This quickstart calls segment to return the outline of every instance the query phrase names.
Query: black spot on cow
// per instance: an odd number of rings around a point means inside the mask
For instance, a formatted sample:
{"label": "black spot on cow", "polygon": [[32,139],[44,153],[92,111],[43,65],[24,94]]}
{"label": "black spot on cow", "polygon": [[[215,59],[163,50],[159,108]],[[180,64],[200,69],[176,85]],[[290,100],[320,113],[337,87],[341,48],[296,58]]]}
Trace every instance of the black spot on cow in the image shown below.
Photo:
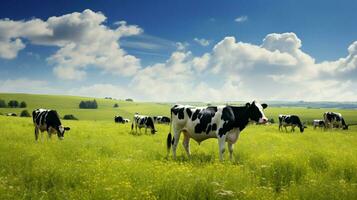
{"label": "black spot on cow", "polygon": [[173,114],[176,115],[178,114],[178,109],[176,108],[176,104],[172,109],[171,107],[171,113],[175,113]]}
{"label": "black spot on cow", "polygon": [[178,113],[178,119],[184,119],[184,108],[179,108]]}
{"label": "black spot on cow", "polygon": [[[207,126],[211,126],[210,124],[212,120],[217,111],[217,107],[207,107],[207,108],[200,111],[198,115],[199,121],[199,122],[195,127],[195,133],[198,133],[205,132],[208,134],[211,129],[212,128]],[[208,132],[208,128],[210,129]]]}
{"label": "black spot on cow", "polygon": [[215,124],[212,124],[212,131],[216,131],[217,129],[217,124],[213,123]]}
{"label": "black spot on cow", "polygon": [[195,121],[197,118],[200,111],[200,109],[196,109],[192,116],[192,121]]}
{"label": "black spot on cow", "polygon": [[189,118],[191,118],[192,114],[192,112],[190,108],[186,108],[186,112],[187,112]]}

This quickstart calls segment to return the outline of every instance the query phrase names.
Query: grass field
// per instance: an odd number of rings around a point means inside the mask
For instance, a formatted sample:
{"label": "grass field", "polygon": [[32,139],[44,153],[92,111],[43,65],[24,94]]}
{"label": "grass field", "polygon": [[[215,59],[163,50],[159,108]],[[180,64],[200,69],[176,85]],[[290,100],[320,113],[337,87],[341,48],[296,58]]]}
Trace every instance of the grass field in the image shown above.
{"label": "grass field", "polygon": [[[192,159],[187,158],[181,145],[178,147],[178,160],[166,159],[166,137],[170,127],[166,125],[158,125],[157,135],[133,135],[130,131],[130,124],[114,124],[111,117],[106,115],[118,113],[128,117],[138,110],[150,114],[165,114],[169,105],[150,103],[141,103],[119,102],[120,108],[116,110],[112,108],[113,100],[97,100],[101,109],[84,111],[77,109],[76,105],[80,97],[59,97],[45,96],[23,95],[23,99],[10,97],[20,101],[24,100],[28,103],[30,111],[33,107],[56,108],[62,114],[74,114],[82,120],[76,121],[61,121],[72,128],[61,142],[55,138],[38,142],[34,142],[34,132],[31,118],[10,117],[0,116],[0,199],[206,199],[357,199],[357,126],[352,126],[349,131],[335,130],[326,132],[309,128],[302,134],[279,132],[276,124],[268,125],[249,125],[242,133],[235,147],[233,161],[228,160],[228,152],[225,156],[226,161],[219,163],[217,140],[211,139],[198,144],[192,141],[191,145]],[[265,113],[269,116],[275,116],[280,113],[298,113],[306,121],[321,115],[325,110],[297,108],[268,108]],[[357,110],[341,110],[349,123],[357,121]],[[1,109],[0,112],[7,113],[9,109]],[[45,98],[47,102],[40,102],[40,97]],[[6,99],[2,93],[0,99]]]}

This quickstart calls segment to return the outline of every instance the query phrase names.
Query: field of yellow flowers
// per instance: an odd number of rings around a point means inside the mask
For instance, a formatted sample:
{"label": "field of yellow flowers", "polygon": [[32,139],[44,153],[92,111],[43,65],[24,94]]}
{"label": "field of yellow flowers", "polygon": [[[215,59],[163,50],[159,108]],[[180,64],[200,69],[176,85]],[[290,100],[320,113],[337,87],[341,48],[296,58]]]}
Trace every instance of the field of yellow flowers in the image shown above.
{"label": "field of yellow flowers", "polygon": [[49,141],[44,133],[43,141],[35,142],[33,126],[30,118],[21,118],[0,116],[0,199],[167,199],[316,199],[355,199],[357,195],[357,126],[347,131],[330,131],[326,132],[309,128],[303,134],[279,132],[276,125],[257,126],[251,125],[245,129],[235,147],[234,160],[230,162],[227,153],[225,162],[219,162],[217,140],[212,139],[202,142],[200,146],[194,142],[191,143],[192,158],[188,160],[180,144],[178,152],[178,160],[166,159],[166,138],[169,126],[159,124],[157,135],[135,135],[130,132],[130,124],[117,124],[107,121],[63,121],[72,128],[65,136],[65,140],[59,141],[55,136]]}

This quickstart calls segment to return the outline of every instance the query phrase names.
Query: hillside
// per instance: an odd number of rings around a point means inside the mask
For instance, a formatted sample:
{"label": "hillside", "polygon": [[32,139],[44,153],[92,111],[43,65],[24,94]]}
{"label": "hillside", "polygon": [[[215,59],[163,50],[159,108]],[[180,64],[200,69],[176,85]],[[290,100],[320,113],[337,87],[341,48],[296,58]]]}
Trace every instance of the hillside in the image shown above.
{"label": "hillside", "polygon": [[[79,105],[80,101],[87,100],[93,100],[93,98],[86,97],[70,96],[48,95],[22,94],[9,94],[1,93],[0,98],[7,102],[10,100],[24,101],[28,104],[26,109],[30,112],[36,108],[40,108],[55,109],[62,116],[66,114],[72,114],[81,120],[113,120],[114,115],[120,115],[131,119],[134,113],[138,112],[141,114],[148,114],[155,115],[164,114],[168,115],[170,105],[166,104],[152,103],[142,103],[130,102],[119,100],[108,99],[100,98],[95,98],[98,104],[98,109],[79,109]],[[24,108],[0,108],[0,113],[6,113],[13,112],[19,114]],[[112,108],[115,103],[119,103],[119,108]]]}
{"label": "hillside", "polygon": [[[92,100],[94,98],[73,96],[47,95],[23,94],[12,94],[0,93],[0,98],[7,102],[10,100],[25,101],[28,106],[26,109],[31,112],[33,109],[40,108],[54,109],[58,111],[61,116],[68,114],[72,114],[81,120],[92,120],[111,121],[115,115],[120,115],[130,119],[137,112],[141,114],[152,115],[164,115],[169,116],[170,106],[175,103],[163,103],[141,102],[130,102],[119,100],[96,98],[98,105],[98,109],[79,109],[78,104],[83,100]],[[339,112],[344,116],[347,123],[357,123],[357,110],[353,109],[321,108],[312,108],[287,106],[285,107],[273,104],[266,109],[265,113],[268,118],[272,118],[277,122],[277,116],[280,114],[295,114],[301,117],[302,121],[309,124],[314,119],[321,119],[324,112],[327,111],[332,111]],[[19,114],[24,108],[0,108],[0,113],[5,113],[12,112]],[[119,103],[119,108],[112,108],[115,103]],[[198,105],[206,105],[201,103]],[[216,104],[212,103],[210,104],[214,105]]]}

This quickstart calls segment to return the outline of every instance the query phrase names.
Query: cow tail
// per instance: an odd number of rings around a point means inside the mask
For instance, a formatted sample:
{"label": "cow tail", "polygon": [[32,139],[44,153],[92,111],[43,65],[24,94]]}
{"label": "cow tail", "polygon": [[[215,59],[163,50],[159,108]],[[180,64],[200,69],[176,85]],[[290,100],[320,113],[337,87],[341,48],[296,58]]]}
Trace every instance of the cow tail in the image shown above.
{"label": "cow tail", "polygon": [[172,144],[172,133],[171,135],[172,127],[172,110],[170,110],[170,121],[169,126],[170,124],[170,130],[167,137],[167,145],[168,155]]}

